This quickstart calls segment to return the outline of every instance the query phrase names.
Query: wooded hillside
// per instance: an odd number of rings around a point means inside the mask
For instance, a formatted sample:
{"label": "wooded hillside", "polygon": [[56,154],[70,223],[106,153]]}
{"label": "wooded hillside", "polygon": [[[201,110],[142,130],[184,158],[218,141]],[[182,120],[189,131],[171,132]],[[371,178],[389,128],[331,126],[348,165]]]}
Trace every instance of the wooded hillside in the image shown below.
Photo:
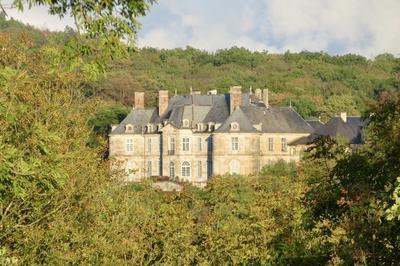
{"label": "wooded hillside", "polygon": [[[241,85],[246,91],[250,88],[269,88],[271,95],[270,100],[272,104],[281,105],[287,105],[291,102],[298,112],[306,118],[316,118],[320,117],[324,120],[340,112],[344,111],[352,115],[360,115],[378,92],[396,85],[395,69],[400,59],[390,54],[379,55],[372,59],[368,59],[362,56],[351,54],[339,56],[333,56],[323,52],[310,52],[292,53],[288,51],[283,54],[271,54],[267,51],[261,52],[252,52],[244,48],[233,47],[228,49],[222,49],[212,53],[189,47],[183,49],[175,49],[169,50],[149,48],[143,48],[132,51],[123,59],[118,59],[110,62],[105,76],[99,80],[85,84],[85,95],[90,96],[95,95],[107,100],[132,107],[134,91],[146,91],[146,105],[155,107],[158,89],[168,89],[172,95],[176,91],[180,94],[188,93],[190,87],[205,92],[211,89],[216,89],[220,92],[227,92],[230,86]],[[12,20],[8,21],[2,20],[0,24],[0,30],[12,33],[23,32],[33,38],[37,47],[46,44],[52,44],[61,45],[75,33],[69,27],[63,32],[55,32],[41,31]]]}

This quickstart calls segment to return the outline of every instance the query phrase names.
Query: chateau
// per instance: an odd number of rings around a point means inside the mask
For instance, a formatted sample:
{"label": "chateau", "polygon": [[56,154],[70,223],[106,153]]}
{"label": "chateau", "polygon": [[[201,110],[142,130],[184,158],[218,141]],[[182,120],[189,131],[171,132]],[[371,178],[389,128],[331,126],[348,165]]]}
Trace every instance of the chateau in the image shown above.
{"label": "chateau", "polygon": [[208,179],[212,176],[226,174],[241,174],[245,175],[258,172],[263,166],[280,159],[287,161],[299,161],[302,151],[307,143],[323,125],[306,121],[291,107],[271,107],[268,102],[268,89],[243,92],[240,86],[230,87],[230,92],[225,94],[218,94],[215,90],[203,95],[196,91],[191,91],[189,95],[175,95],[170,98],[167,90],[159,90],[158,108],[144,108],[144,92],[135,92],[135,101],[134,108],[124,120],[118,125],[114,125],[109,136],[110,158],[114,159],[114,168],[124,170],[126,174],[126,181],[135,181],[151,176],[168,176],[200,186],[206,185]]}

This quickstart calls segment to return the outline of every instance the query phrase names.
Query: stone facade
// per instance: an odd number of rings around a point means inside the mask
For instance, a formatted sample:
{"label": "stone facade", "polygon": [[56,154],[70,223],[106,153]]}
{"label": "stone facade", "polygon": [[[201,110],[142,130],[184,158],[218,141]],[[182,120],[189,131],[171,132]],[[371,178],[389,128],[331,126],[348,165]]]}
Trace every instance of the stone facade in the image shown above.
{"label": "stone facade", "polygon": [[[309,136],[313,130],[311,126],[298,115],[291,107],[273,108],[268,105],[268,90],[256,90],[258,96],[251,93],[242,93],[240,86],[231,87],[230,94],[216,94],[212,92],[206,95],[201,95],[194,93],[184,96],[176,95],[169,99],[167,91],[160,91],[159,107],[146,109],[141,105],[134,107],[131,113],[118,125],[113,127],[109,137],[110,151],[110,156],[114,161],[113,168],[124,171],[125,181],[135,181],[151,176],[169,176],[200,186],[204,186],[209,178],[216,175],[229,174],[241,174],[246,175],[258,172],[263,166],[280,159],[287,161],[299,161],[303,145],[289,145],[299,139]],[[137,96],[145,98],[141,93]],[[134,102],[141,103],[140,99]]]}

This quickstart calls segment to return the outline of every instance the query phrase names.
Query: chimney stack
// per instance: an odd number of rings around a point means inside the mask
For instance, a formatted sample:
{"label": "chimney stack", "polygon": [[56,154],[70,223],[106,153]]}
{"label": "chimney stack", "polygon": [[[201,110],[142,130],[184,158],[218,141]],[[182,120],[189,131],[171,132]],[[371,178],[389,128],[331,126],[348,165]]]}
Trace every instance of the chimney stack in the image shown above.
{"label": "chimney stack", "polygon": [[235,109],[237,107],[241,105],[242,103],[242,97],[241,86],[232,86],[234,87],[230,87],[230,113],[232,113]]}
{"label": "chimney stack", "polygon": [[345,112],[341,112],[340,115],[341,118],[346,124],[347,120],[347,113]]}
{"label": "chimney stack", "polygon": [[168,100],[169,102],[168,95],[168,90],[159,90],[159,116],[163,115],[167,109],[168,107]]}
{"label": "chimney stack", "polygon": [[134,108],[139,109],[143,109],[144,107],[144,92],[135,92],[134,95]]}
{"label": "chimney stack", "polygon": [[262,93],[261,89],[257,88],[255,91],[256,98],[261,101],[262,99]]}
{"label": "chimney stack", "polygon": [[263,101],[266,107],[268,108],[269,106],[269,97],[268,93],[269,95],[269,90],[267,89],[263,89]]}

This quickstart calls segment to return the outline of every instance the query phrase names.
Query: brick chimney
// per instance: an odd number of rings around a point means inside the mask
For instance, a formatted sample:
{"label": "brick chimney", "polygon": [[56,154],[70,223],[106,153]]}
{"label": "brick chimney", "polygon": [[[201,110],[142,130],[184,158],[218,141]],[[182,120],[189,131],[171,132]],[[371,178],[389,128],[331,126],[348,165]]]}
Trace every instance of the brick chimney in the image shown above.
{"label": "brick chimney", "polygon": [[242,103],[242,97],[241,86],[232,86],[234,87],[230,87],[230,113],[232,113],[235,109],[237,107],[241,105]]}
{"label": "brick chimney", "polygon": [[267,89],[263,89],[263,94],[262,92],[263,96],[262,94],[263,98],[263,101],[264,103],[267,108],[269,107],[269,97],[268,93],[269,95],[269,90]]}
{"label": "brick chimney", "polygon": [[168,107],[168,100],[169,102],[168,95],[168,90],[159,90],[159,116],[163,115],[167,109]]}
{"label": "brick chimney", "polygon": [[340,115],[341,118],[346,124],[347,120],[347,113],[345,112],[341,112]]}
{"label": "brick chimney", "polygon": [[143,109],[144,107],[144,92],[135,92],[134,95],[134,108],[139,109]]}

